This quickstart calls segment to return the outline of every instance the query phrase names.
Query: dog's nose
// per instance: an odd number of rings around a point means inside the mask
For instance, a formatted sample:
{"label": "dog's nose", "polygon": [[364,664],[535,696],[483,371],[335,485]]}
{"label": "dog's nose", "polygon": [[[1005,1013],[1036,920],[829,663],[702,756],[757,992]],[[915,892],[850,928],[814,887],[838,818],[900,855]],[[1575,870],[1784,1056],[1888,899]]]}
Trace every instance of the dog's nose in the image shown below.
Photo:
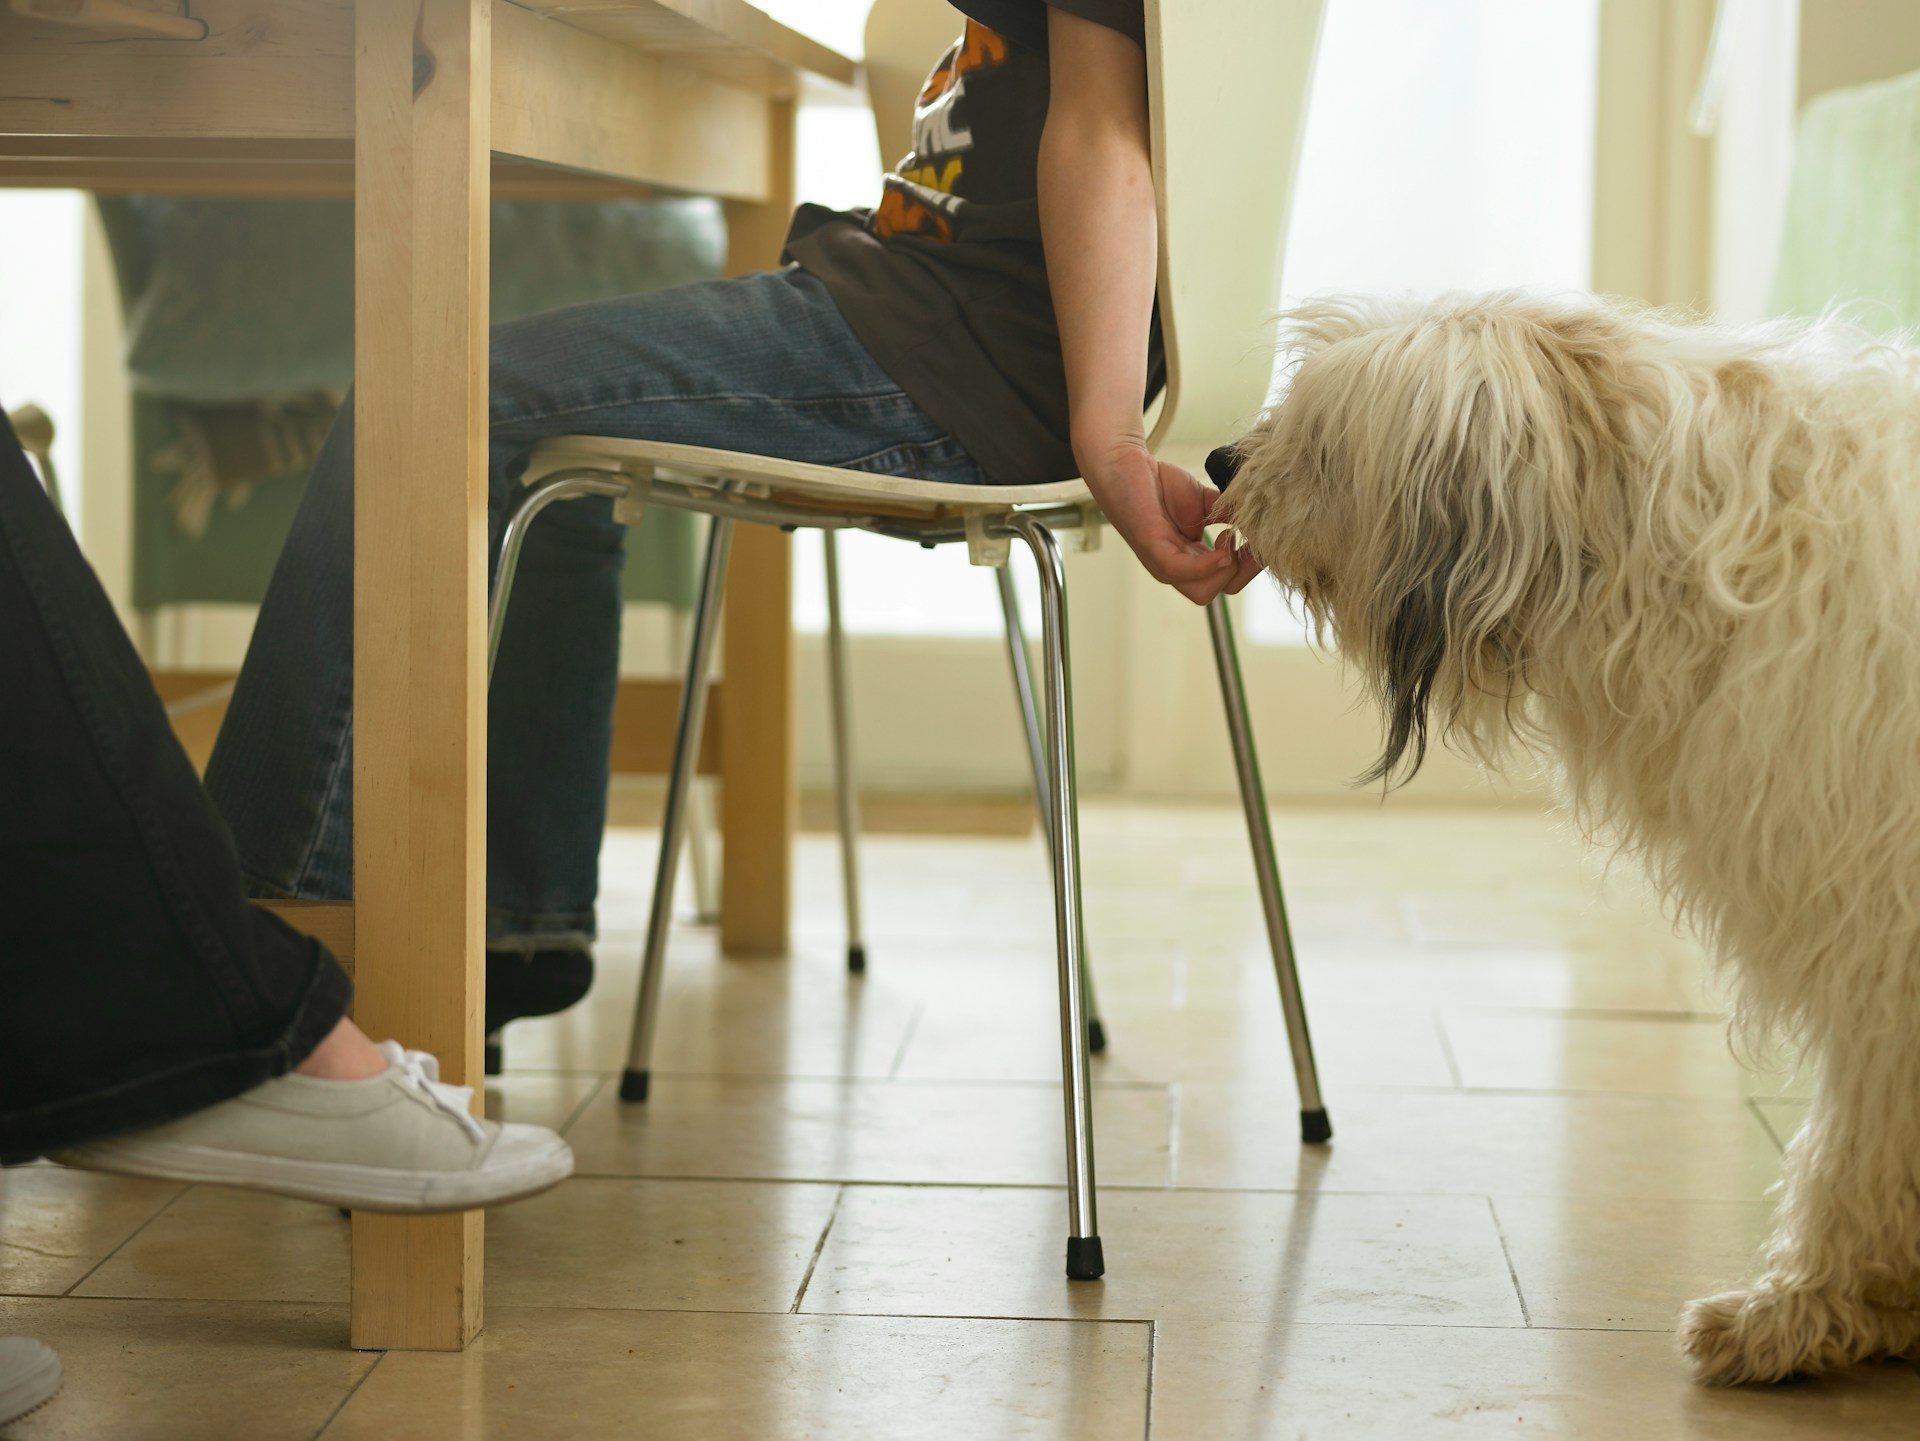
{"label": "dog's nose", "polygon": [[1224,492],[1239,468],[1239,459],[1235,445],[1226,445],[1214,449],[1208,456],[1205,462],[1206,472],[1220,491]]}

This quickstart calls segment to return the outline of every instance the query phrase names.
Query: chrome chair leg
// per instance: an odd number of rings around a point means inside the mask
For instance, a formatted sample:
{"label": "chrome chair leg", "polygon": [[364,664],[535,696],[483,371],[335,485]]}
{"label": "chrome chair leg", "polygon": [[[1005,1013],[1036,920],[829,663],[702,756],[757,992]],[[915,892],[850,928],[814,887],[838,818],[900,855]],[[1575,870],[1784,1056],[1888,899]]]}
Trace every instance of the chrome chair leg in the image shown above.
{"label": "chrome chair leg", "polygon": [[[1033,690],[1030,665],[1017,595],[1009,568],[1003,564],[994,570],[1016,698],[1020,707],[1033,784],[1033,793],[1050,859],[1055,851],[1045,750]],[[1080,950],[1080,965],[1087,1017],[1089,1050],[1100,1054],[1108,1045],[1084,938]]]}
{"label": "chrome chair leg", "polygon": [[[518,562],[532,523],[547,507],[559,501],[594,495],[621,496],[629,489],[624,481],[605,475],[566,477],[549,481],[531,490],[509,518],[504,529],[489,596],[488,627],[488,679],[490,684],[502,636]],[[483,1073],[492,1077],[503,1071],[503,1051],[500,1033],[494,1030],[483,1038]],[[142,653],[152,655],[150,647]]]}
{"label": "chrome chair leg", "polygon": [[1043,612],[1043,645],[1049,761],[1047,794],[1054,840],[1053,863],[1061,1018],[1062,1078],[1065,1108],[1069,1218],[1066,1265],[1069,1279],[1092,1280],[1104,1274],[1104,1262],[1097,1224],[1090,1077],[1081,965],[1083,922],[1065,583],[1058,542],[1050,530],[1029,515],[1015,513],[1008,523],[1032,552],[1039,572]]}
{"label": "chrome chair leg", "polygon": [[830,706],[847,943],[847,968],[854,974],[864,973],[867,964],[862,930],[858,870],[859,815],[851,729],[850,683],[846,641],[842,620],[836,531],[823,528],[821,534],[824,554],[827,613],[827,650]]}
{"label": "chrome chair leg", "polygon": [[1279,878],[1264,789],[1252,738],[1244,688],[1226,597],[1219,597],[1207,607],[1208,622],[1243,806],[1287,1031],[1300,1104],[1302,1141],[1314,1145],[1330,1141],[1332,1130],[1320,1089]]}
{"label": "chrome chair leg", "polygon": [[680,850],[684,837],[688,795],[699,751],[710,681],[710,666],[721,608],[734,522],[715,516],[710,527],[686,675],[679,706],[673,764],[662,822],[662,836],[628,1059],[619,1090],[622,1101],[645,1101],[650,1087],[650,1058],[657,1018]]}
{"label": "chrome chair leg", "polygon": [[625,495],[628,488],[625,482],[607,475],[567,477],[545,482],[530,491],[508,520],[503,533],[489,600],[488,640],[488,676],[490,681],[496,660],[519,558],[532,522],[549,506],[559,501],[597,495],[616,497]]}

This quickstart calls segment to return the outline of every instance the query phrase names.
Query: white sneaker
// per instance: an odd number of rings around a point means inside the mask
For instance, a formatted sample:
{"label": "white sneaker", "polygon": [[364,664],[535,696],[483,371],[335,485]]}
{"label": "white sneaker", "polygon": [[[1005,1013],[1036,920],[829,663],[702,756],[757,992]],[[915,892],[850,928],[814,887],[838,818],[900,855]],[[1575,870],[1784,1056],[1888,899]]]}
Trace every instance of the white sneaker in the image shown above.
{"label": "white sneaker", "polygon": [[62,1385],[62,1367],[55,1352],[39,1341],[24,1337],[0,1337],[0,1428],[35,1410],[54,1397]]}
{"label": "white sneaker", "polygon": [[546,1127],[477,1120],[470,1112],[471,1089],[439,1083],[436,1058],[387,1040],[380,1047],[390,1064],[384,1073],[360,1081],[337,1081],[287,1074],[220,1104],[147,1130],[73,1148],[52,1158],[68,1166],[139,1176],[237,1186],[370,1211],[421,1213],[466,1210],[530,1196],[556,1185],[573,1172],[573,1155],[564,1140]]}

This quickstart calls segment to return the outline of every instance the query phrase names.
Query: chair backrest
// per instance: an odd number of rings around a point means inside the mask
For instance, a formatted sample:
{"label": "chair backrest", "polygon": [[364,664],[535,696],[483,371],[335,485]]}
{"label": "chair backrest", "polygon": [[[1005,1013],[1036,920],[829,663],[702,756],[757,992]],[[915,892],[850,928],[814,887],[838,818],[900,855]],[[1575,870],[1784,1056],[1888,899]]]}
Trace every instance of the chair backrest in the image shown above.
{"label": "chair backrest", "polygon": [[1281,262],[1321,22],[1324,0],[1146,0],[1149,97],[1160,226],[1160,310],[1168,361],[1167,394],[1149,443],[1155,452],[1191,468],[1213,447],[1239,437],[1267,394],[1273,367],[1271,324],[1281,294]]}
{"label": "chair backrest", "polygon": [[[1152,141],[1161,238],[1159,293],[1169,380],[1150,440],[1155,452],[1192,467],[1214,446],[1237,437],[1264,399],[1272,373],[1271,320],[1280,300],[1280,264],[1325,0],[1145,0]],[[883,158],[889,165],[909,149],[913,101],[938,52],[958,35],[959,16],[945,0],[875,0],[866,28],[866,69]]]}

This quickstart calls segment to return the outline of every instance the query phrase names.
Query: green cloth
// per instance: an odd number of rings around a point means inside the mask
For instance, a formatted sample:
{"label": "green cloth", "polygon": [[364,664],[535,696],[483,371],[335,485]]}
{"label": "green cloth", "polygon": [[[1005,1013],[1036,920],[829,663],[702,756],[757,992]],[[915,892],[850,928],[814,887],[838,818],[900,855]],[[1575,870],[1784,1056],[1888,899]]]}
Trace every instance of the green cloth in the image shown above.
{"label": "green cloth", "polygon": [[1920,325],[1920,71],[1903,77],[1823,94],[1807,105],[1800,118],[1780,255],[1769,308],[1776,315],[1816,316],[1836,304],[1851,321],[1881,333]]}
{"label": "green cloth", "polygon": [[[353,217],[351,202],[324,200],[230,200],[135,196],[100,201],[115,248],[130,251],[121,269],[126,321],[126,362],[131,383],[143,394],[206,404],[318,390],[344,390],[352,376]],[[716,277],[724,267],[725,225],[716,203],[702,200],[492,204],[491,210],[491,300],[493,321],[503,322],[573,303]]]}
{"label": "green cloth", "polygon": [[[127,366],[133,389],[134,480],[133,531],[134,606],[142,611],[179,603],[258,603],[300,500],[308,466],[352,372],[352,211],[350,202],[210,200],[138,196],[98,199],[127,318]],[[597,203],[495,203],[492,207],[492,314],[500,322],[577,302],[717,277],[725,264],[725,221],[713,201],[677,200]],[[626,536],[625,599],[691,608],[698,586],[698,521],[692,514],[655,508]]]}

